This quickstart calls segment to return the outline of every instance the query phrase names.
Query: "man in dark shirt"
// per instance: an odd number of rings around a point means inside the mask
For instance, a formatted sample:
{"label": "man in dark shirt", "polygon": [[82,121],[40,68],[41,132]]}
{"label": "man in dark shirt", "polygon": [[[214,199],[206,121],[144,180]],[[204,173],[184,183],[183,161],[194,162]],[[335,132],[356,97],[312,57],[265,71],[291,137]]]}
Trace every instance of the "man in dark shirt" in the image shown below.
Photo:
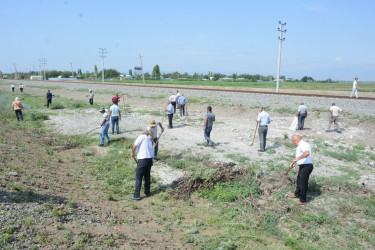
{"label": "man in dark shirt", "polygon": [[47,105],[46,105],[48,109],[49,107],[49,106],[52,102],[52,96],[53,96],[51,92],[49,91],[51,90],[48,90],[46,96],[47,101]]}
{"label": "man in dark shirt", "polygon": [[207,112],[203,127],[204,132],[204,136],[207,141],[206,146],[210,145],[208,144],[214,145],[214,143],[210,138],[210,134],[212,130],[213,124],[214,121],[215,123],[215,116],[212,112],[212,107],[210,106],[207,107]]}

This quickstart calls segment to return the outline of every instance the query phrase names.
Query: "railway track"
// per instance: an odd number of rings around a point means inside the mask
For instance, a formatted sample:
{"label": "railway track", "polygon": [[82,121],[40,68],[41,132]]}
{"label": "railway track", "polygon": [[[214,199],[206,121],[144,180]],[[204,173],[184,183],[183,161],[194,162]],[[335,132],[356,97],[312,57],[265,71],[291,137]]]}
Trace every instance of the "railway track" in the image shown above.
{"label": "railway track", "polygon": [[[75,81],[54,81],[50,80],[47,82],[70,83],[79,83],[83,84],[102,85],[122,86],[131,87],[157,88],[173,89],[177,88],[181,90],[194,90],[209,91],[226,92],[243,93],[260,94],[292,96],[318,97],[323,98],[331,98],[348,99],[352,99],[348,96],[336,95],[313,94],[297,93],[286,92],[284,93],[269,92],[249,90],[237,89],[227,89],[211,87],[203,88],[205,87],[187,87],[184,85],[166,85],[138,84],[116,83],[112,83],[104,82],[106,83],[97,82]],[[375,100],[375,97],[360,97],[359,100]],[[21,80],[23,81],[36,82],[31,80]]]}

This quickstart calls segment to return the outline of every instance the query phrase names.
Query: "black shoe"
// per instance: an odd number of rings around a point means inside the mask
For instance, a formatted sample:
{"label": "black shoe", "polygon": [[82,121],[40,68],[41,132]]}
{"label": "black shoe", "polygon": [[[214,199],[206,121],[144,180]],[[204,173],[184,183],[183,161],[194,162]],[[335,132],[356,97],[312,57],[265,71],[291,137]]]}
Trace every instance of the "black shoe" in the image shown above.
{"label": "black shoe", "polygon": [[145,194],[146,197],[151,197],[151,194]]}
{"label": "black shoe", "polygon": [[265,150],[260,150],[262,149],[258,150],[258,152],[265,152]]}
{"label": "black shoe", "polygon": [[105,145],[103,144],[99,144],[100,147],[103,147]]}
{"label": "black shoe", "polygon": [[108,141],[108,145],[112,142]]}
{"label": "black shoe", "polygon": [[129,198],[132,200],[140,200],[141,198],[140,197],[132,196]]}

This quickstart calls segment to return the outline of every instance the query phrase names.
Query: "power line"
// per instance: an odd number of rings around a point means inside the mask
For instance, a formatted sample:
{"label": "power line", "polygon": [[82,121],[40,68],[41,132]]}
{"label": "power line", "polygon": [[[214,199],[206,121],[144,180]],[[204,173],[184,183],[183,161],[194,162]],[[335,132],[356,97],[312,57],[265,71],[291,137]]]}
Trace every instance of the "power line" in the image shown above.
{"label": "power line", "polygon": [[48,80],[46,78],[46,75],[45,66],[47,62],[47,59],[46,58],[42,58],[41,57],[40,62],[43,67],[44,75],[44,80]]}
{"label": "power line", "polygon": [[102,58],[102,83],[104,83],[104,58],[105,58],[107,53],[106,48],[100,48],[100,49],[99,53],[101,58]]}
{"label": "power line", "polygon": [[284,25],[285,27],[286,23],[281,23],[283,22],[279,21],[280,28],[279,26],[278,30],[280,33],[278,38],[279,40],[279,45],[278,64],[277,77],[276,92],[279,92],[279,87],[280,73],[281,55],[281,46],[283,41],[285,41],[285,38],[282,37],[283,33],[287,31],[282,29]]}
{"label": "power line", "polygon": [[142,57],[140,53],[139,56],[141,64],[142,75],[143,79],[143,83],[145,84],[145,82],[143,68],[142,58],[143,56]]}

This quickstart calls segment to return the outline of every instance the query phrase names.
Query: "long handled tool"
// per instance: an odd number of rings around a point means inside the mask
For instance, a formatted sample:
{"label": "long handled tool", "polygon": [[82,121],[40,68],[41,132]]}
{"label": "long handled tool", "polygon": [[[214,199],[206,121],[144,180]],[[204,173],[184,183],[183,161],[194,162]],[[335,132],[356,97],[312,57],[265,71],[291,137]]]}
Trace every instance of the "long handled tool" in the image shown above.
{"label": "long handled tool", "polygon": [[163,132],[161,132],[161,133],[157,139],[157,141],[154,147],[155,148],[158,143],[161,136],[162,136]]}
{"label": "long handled tool", "polygon": [[135,157],[134,155],[133,158],[135,161],[137,165],[138,163],[138,162],[136,158]]}
{"label": "long handled tool", "polygon": [[86,133],[87,134],[88,134],[96,130],[97,129],[99,128],[97,127]]}
{"label": "long handled tool", "polygon": [[287,175],[288,175],[288,174],[291,168],[292,169],[294,166],[293,162],[289,167],[286,173],[284,174]]}
{"label": "long handled tool", "polygon": [[254,134],[252,142],[250,145],[252,146],[254,144],[256,133],[258,126],[259,123],[257,122]]}

